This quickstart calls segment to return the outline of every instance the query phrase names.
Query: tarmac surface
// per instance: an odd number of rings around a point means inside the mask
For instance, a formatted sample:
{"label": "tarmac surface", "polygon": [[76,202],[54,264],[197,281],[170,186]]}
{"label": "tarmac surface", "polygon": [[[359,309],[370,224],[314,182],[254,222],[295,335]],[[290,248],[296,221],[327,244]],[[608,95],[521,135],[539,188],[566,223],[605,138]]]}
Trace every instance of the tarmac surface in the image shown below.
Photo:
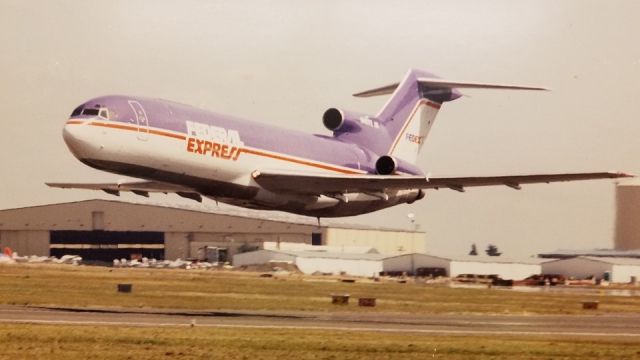
{"label": "tarmac surface", "polygon": [[195,311],[152,309],[63,308],[20,306],[0,306],[0,323],[16,323],[62,325],[138,326],[159,327],[186,327],[190,326],[228,328],[303,329],[313,329],[343,331],[365,331],[407,333],[419,333],[431,335],[522,335],[609,337],[640,338],[640,314],[551,315],[542,315],[428,314],[407,314],[336,312],[313,313],[309,312],[250,312],[228,311]]}

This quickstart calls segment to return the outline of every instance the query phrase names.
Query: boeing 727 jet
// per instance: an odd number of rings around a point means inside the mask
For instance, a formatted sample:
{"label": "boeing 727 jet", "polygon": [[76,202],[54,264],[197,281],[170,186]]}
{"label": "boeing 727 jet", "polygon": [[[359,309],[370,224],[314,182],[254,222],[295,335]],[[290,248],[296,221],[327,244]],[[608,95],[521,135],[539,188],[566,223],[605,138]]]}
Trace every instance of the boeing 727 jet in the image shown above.
{"label": "boeing 727 jet", "polygon": [[364,97],[392,94],[390,98],[377,115],[373,116],[335,108],[328,109],[323,116],[323,124],[333,135],[308,134],[224,115],[164,100],[120,95],[95,98],[77,107],[64,126],[63,137],[71,152],[85,165],[117,174],[145,179],[137,182],[90,184],[68,183],[47,183],[51,187],[94,189],[116,195],[125,190],[148,198],[150,193],[174,193],[200,202],[205,197],[230,204],[253,209],[276,210],[317,217],[337,217],[358,215],[405,203],[412,203],[425,197],[425,190],[447,188],[462,192],[467,187],[502,185],[517,189],[523,184],[624,177],[631,176],[620,172],[604,172],[473,177],[429,177],[415,164],[441,106],[460,97],[459,88],[473,88],[514,90],[546,90],[537,87],[485,84],[443,80],[432,74],[418,70],[410,70],[401,82],[358,93],[353,96]]}

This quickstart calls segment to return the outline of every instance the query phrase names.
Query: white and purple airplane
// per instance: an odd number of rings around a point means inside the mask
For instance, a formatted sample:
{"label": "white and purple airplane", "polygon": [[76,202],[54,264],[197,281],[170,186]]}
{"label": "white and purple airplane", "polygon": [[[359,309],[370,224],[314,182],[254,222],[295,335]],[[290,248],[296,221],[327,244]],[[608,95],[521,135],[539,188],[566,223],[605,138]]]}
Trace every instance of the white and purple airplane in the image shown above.
{"label": "white and purple airplane", "polygon": [[52,187],[102,190],[115,196],[126,190],[145,197],[152,193],[174,193],[200,202],[203,197],[246,208],[283,211],[315,217],[337,217],[358,215],[422,199],[427,189],[447,188],[463,192],[465,187],[503,185],[516,189],[522,184],[594,179],[628,177],[625,173],[613,172],[475,177],[430,177],[414,165],[442,103],[460,98],[459,88],[472,88],[526,90],[546,90],[536,87],[471,83],[444,80],[424,71],[410,69],[401,82],[355,94],[359,97],[393,94],[379,113],[373,116],[332,108],[323,113],[323,122],[333,135],[309,134],[227,116],[164,100],[126,96],[106,96],[90,100],[75,109],[64,127],[63,137],[71,152],[82,162],[92,167],[114,173],[144,179],[138,182],[89,184],[65,183],[47,183]]}

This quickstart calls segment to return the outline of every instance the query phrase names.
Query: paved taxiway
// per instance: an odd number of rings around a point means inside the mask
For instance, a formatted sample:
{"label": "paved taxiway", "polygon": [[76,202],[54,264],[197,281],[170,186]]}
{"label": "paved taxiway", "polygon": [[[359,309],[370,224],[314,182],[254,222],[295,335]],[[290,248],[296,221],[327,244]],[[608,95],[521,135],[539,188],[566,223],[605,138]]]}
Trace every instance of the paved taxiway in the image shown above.
{"label": "paved taxiway", "polygon": [[183,311],[139,309],[115,309],[55,308],[11,306],[0,306],[0,323],[62,324],[77,325],[148,326],[152,327],[171,326],[187,326],[231,328],[317,329],[336,330],[394,332],[404,332],[451,335],[457,334],[480,335],[534,335],[603,337],[608,336],[640,338],[640,314],[560,315],[527,315],[413,314],[347,313],[343,312],[325,313],[272,313],[221,311]]}

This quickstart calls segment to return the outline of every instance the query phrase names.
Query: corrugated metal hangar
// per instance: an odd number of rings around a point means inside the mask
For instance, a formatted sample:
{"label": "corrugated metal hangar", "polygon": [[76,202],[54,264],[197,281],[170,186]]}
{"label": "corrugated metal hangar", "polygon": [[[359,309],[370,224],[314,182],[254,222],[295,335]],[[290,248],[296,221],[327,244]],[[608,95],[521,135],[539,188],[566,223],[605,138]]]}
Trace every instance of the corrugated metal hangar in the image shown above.
{"label": "corrugated metal hangar", "polygon": [[[81,255],[85,260],[110,262],[114,259],[140,257],[173,260],[179,258],[193,258],[224,261],[237,253],[261,249],[264,242],[285,242],[335,246],[374,246],[381,253],[394,255],[413,252],[424,252],[426,248],[425,233],[399,229],[383,229],[328,223],[319,227],[315,219],[247,211],[235,213],[231,210],[211,210],[204,207],[180,207],[106,200],[87,200],[82,201],[4,210],[0,210],[0,248],[9,247],[23,255],[58,256],[65,254]],[[209,255],[215,253],[217,258],[211,259]]]}

